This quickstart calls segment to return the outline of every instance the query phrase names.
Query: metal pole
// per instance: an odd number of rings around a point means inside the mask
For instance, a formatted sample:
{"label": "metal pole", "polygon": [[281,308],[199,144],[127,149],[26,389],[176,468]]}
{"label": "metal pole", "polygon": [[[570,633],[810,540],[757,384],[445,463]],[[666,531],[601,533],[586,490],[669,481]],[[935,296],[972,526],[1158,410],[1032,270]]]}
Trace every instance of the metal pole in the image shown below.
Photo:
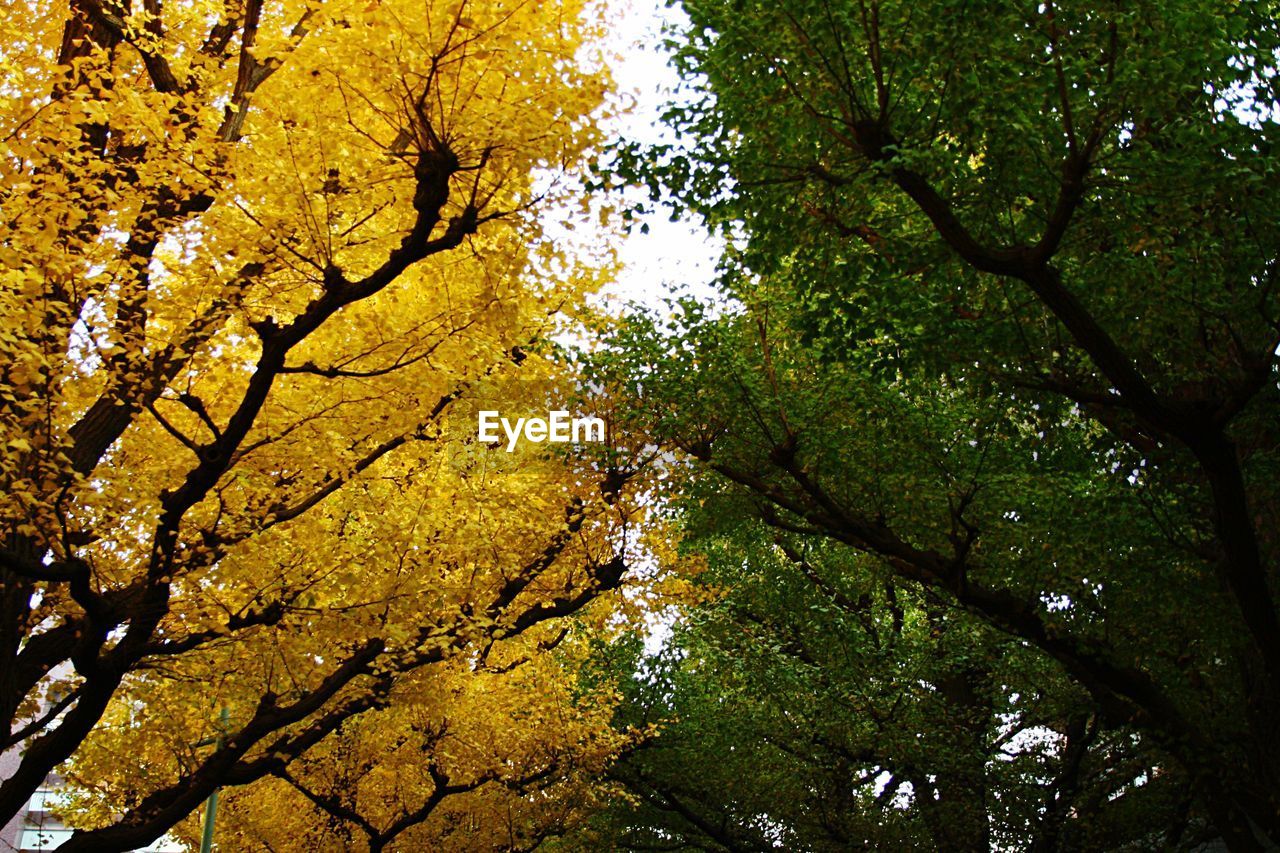
{"label": "metal pole", "polygon": [[[205,811],[200,853],[212,853],[219,793],[220,788],[214,788],[207,799]],[[228,708],[222,707],[219,718],[219,732],[215,739],[217,749],[221,749],[229,721]]]}

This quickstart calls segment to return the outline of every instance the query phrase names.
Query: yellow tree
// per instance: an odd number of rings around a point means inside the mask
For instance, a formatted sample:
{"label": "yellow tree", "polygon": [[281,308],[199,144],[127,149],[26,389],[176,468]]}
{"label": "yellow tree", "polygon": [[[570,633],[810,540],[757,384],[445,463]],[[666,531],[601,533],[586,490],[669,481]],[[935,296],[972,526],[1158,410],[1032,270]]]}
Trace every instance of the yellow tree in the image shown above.
{"label": "yellow tree", "polygon": [[538,653],[547,621],[567,617],[622,580],[633,504],[624,493],[634,469],[570,465],[536,449],[510,455],[473,442],[476,410],[545,406],[557,380],[536,347],[594,280],[542,236],[536,215],[542,178],[576,162],[596,139],[591,119],[607,82],[583,52],[599,27],[581,3],[201,0],[180,3],[6,1],[0,52],[6,83],[0,90],[0,526],[0,708],[9,745],[24,748],[20,769],[0,785],[0,816],[14,814],[50,771],[81,751],[86,775],[105,746],[149,756],[155,743],[197,740],[218,705],[230,709],[223,749],[162,763],[106,807],[65,849],[131,849],[175,825],[216,787],[276,776],[358,714],[391,706],[405,677],[518,642]]}
{"label": "yellow tree", "polygon": [[[578,664],[591,639],[616,629],[629,615],[609,600],[594,600],[570,621],[546,618],[575,609],[595,593],[592,584],[622,563],[591,573],[613,551],[614,513],[635,517],[625,498],[572,508],[569,517],[554,519],[557,504],[574,501],[573,488],[554,482],[564,478],[565,460],[509,457],[500,451],[467,448],[460,440],[452,457],[417,460],[410,471],[379,470],[386,476],[354,483],[306,519],[345,528],[326,540],[332,548],[314,567],[306,590],[273,631],[242,632],[171,658],[151,659],[123,685],[103,724],[82,745],[69,768],[82,827],[105,826],[121,813],[142,814],[189,787],[192,778],[218,757],[207,743],[218,735],[217,709],[228,708],[228,730],[243,731],[264,696],[298,697],[331,670],[321,660],[341,637],[406,637],[409,666],[392,654],[381,659],[392,671],[338,697],[357,703],[380,698],[366,713],[350,715],[295,758],[282,761],[268,749],[252,750],[225,781],[249,785],[231,794],[219,822],[219,838],[236,848],[381,849],[391,844],[442,849],[451,835],[462,849],[512,845],[576,821],[596,795],[590,776],[635,738],[613,730],[611,685],[587,689],[578,683]],[[178,837],[194,837],[200,828],[191,819],[176,829]],[[403,513],[378,511],[395,505],[413,506],[411,524]],[[291,728],[294,737],[320,733],[314,724]],[[243,552],[256,566],[266,551]],[[449,511],[426,508],[436,500]],[[547,548],[527,557],[541,541]],[[229,556],[227,572],[239,573]]]}
{"label": "yellow tree", "polygon": [[362,717],[269,781],[234,791],[219,819],[225,825],[224,842],[236,849],[382,850],[387,849],[438,850],[528,849],[576,825],[610,793],[595,781],[609,761],[635,741],[611,729],[613,697],[609,694],[573,697],[569,692],[564,659],[522,654],[477,673],[460,660],[409,686],[410,700]]}

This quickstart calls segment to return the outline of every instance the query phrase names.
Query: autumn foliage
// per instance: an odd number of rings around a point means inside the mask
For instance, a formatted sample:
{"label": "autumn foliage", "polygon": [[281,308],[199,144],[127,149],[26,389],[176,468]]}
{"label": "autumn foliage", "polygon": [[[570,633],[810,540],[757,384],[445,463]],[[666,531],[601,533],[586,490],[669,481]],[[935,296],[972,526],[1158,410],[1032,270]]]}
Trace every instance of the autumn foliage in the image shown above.
{"label": "autumn foliage", "polygon": [[[677,84],[657,142],[611,139],[610,8],[592,0],[0,0],[0,714],[15,771],[0,782],[0,822],[19,813],[54,772],[73,851],[130,851],[164,837],[195,847],[216,791],[220,850],[616,850],[1270,850],[1280,841],[1280,428],[1280,146],[1280,15],[1273,0],[997,3],[878,0],[681,0],[665,22]],[[618,312],[596,300],[618,267],[619,224],[660,210],[702,221],[720,258],[716,296]],[[476,427],[555,413],[601,418],[605,442],[488,441]]]}
{"label": "autumn foliage", "polygon": [[[0,785],[0,813],[12,815],[59,764],[82,790],[81,832],[62,849],[126,850],[154,839],[187,818],[213,789],[269,780],[230,797],[231,814],[272,801],[304,824],[320,815],[373,849],[406,832],[449,833],[431,814],[457,800],[507,815],[505,843],[516,846],[552,829],[505,806],[537,788],[577,809],[573,778],[626,744],[608,728],[608,688],[574,689],[577,630],[564,618],[588,608],[601,628],[611,605],[593,600],[621,583],[638,514],[625,455],[607,465],[532,451],[499,454],[474,441],[475,410],[544,408],[548,394],[569,392],[544,344],[597,280],[598,258],[571,258],[542,234],[539,215],[562,192],[560,179],[596,141],[593,119],[609,83],[590,53],[600,23],[579,2],[187,2],[76,0],[68,7],[40,1],[6,3],[2,48],[0,199],[0,447],[3,597],[0,601],[0,702],[9,744],[24,748],[20,770]],[[277,818],[268,828],[246,817],[239,833],[312,832]],[[222,748],[196,745],[220,733]]]}

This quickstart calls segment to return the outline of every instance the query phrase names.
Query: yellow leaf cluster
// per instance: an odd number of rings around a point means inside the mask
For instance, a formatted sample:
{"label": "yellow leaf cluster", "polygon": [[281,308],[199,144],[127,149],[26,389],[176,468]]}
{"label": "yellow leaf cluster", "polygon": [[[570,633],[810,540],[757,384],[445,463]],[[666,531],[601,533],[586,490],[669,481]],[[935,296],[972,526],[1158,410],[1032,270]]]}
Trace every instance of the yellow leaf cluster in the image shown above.
{"label": "yellow leaf cluster", "polygon": [[102,0],[4,0],[0,63],[0,465],[7,623],[36,643],[3,665],[35,672],[0,708],[19,721],[55,683],[76,713],[45,721],[23,767],[50,770],[65,743],[85,827],[147,828],[186,787],[248,784],[228,801],[240,839],[315,831],[317,801],[334,789],[372,826],[391,827],[442,790],[450,795],[403,832],[435,846],[465,811],[499,842],[551,830],[591,799],[584,778],[630,741],[610,728],[611,691],[574,687],[587,636],[625,623],[605,594],[618,586],[646,512],[637,486],[645,467],[537,448],[509,454],[475,443],[476,410],[540,411],[573,387],[543,347],[600,281],[609,257],[563,247],[542,218],[566,183],[547,178],[573,168],[600,139],[594,123],[610,81],[589,55],[602,23],[581,0],[532,3],[503,0],[201,0],[121,6]]}

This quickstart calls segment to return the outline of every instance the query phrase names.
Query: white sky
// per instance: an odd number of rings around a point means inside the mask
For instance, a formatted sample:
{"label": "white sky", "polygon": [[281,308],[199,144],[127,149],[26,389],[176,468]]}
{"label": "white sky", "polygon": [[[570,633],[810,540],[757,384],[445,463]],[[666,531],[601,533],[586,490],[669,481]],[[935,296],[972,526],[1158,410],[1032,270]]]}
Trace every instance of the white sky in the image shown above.
{"label": "white sky", "polygon": [[[625,266],[616,283],[605,289],[605,299],[637,302],[655,308],[675,288],[684,287],[696,295],[711,299],[713,293],[709,285],[722,247],[695,222],[669,222],[669,212],[660,211],[643,219],[650,226],[647,234],[640,233],[638,222],[621,248],[620,259]],[[661,124],[660,115],[679,79],[667,63],[667,54],[662,48],[662,24],[682,13],[665,8],[662,0],[633,0],[613,34],[613,49],[621,59],[612,69],[618,90],[635,98],[635,107],[628,114],[605,125],[613,136],[655,144],[669,138]]]}
{"label": "white sky", "polygon": [[[661,308],[665,298],[680,290],[710,301],[716,298],[711,283],[721,251],[721,241],[711,238],[695,220],[670,221],[670,210],[659,210],[635,221],[632,231],[618,251],[623,268],[614,282],[605,287],[600,297],[614,308],[631,301],[653,309]],[[668,64],[668,53],[662,49],[662,25],[682,13],[665,8],[663,0],[632,0],[612,34],[611,52],[619,57],[612,70],[618,92],[635,100],[631,111],[604,125],[610,136],[653,144],[672,140],[672,135],[662,126],[660,115],[678,85],[678,77]],[[668,611],[651,614],[644,642],[646,656],[656,655],[670,638],[675,613]],[[637,190],[627,196],[636,201],[644,201],[647,193]],[[648,233],[640,233],[640,222],[648,224]]]}

